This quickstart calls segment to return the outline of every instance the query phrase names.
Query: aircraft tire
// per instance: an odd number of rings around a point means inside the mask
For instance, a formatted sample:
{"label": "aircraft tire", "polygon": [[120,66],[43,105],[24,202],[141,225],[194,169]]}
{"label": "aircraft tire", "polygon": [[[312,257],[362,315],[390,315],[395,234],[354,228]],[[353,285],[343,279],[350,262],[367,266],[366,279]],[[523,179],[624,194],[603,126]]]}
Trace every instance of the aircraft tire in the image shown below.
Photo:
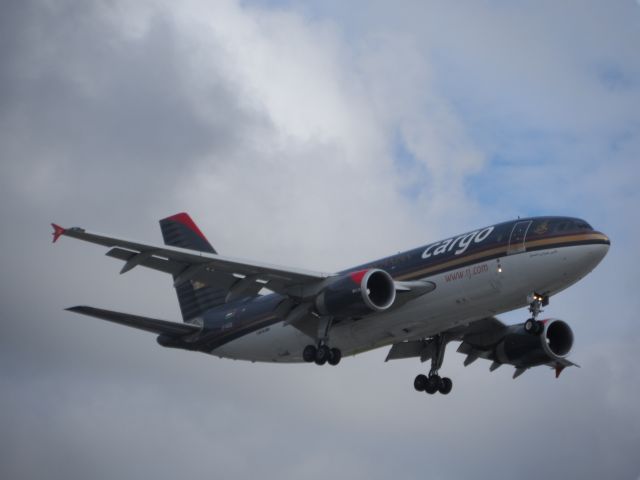
{"label": "aircraft tire", "polygon": [[437,392],[439,389],[441,384],[441,380],[439,376],[435,375],[429,377],[425,386],[425,392],[429,394],[433,394]]}
{"label": "aircraft tire", "polygon": [[428,381],[428,378],[423,374],[418,374],[414,380],[414,386],[415,390],[420,392],[425,390],[426,385]]}
{"label": "aircraft tire", "polygon": [[318,348],[316,352],[315,363],[318,365],[323,365],[329,360],[330,356],[330,349],[325,345],[323,345]]}
{"label": "aircraft tire", "polygon": [[342,355],[340,350],[336,348],[331,348],[328,360],[328,363],[333,366],[338,365],[338,364],[341,360]]}
{"label": "aircraft tire", "polygon": [[452,389],[453,384],[451,379],[447,377],[443,377],[441,380],[438,390],[440,393],[446,395],[450,393]]}
{"label": "aircraft tire", "polygon": [[307,345],[303,350],[303,360],[308,363],[315,361],[316,355],[317,350],[315,346],[311,345]]}
{"label": "aircraft tire", "polygon": [[524,326],[524,330],[528,333],[535,334],[537,329],[536,320],[532,318],[530,318],[525,321]]}

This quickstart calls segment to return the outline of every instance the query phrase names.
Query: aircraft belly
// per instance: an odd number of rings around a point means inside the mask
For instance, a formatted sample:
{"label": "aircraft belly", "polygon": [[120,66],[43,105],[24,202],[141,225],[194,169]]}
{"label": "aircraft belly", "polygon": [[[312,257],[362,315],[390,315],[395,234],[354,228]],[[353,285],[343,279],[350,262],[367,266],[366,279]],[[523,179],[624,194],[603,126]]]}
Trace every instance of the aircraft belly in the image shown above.
{"label": "aircraft belly", "polygon": [[291,325],[285,325],[282,321],[241,337],[213,350],[211,354],[221,357],[240,360],[274,362],[290,362],[301,361],[301,353],[303,348],[311,342],[310,338]]}

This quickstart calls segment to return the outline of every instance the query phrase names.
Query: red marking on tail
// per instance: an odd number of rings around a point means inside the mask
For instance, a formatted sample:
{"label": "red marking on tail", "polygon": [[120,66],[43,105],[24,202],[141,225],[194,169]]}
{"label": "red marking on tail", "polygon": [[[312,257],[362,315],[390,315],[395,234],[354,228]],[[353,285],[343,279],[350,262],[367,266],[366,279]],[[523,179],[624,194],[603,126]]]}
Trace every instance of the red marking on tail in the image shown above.
{"label": "red marking on tail", "polygon": [[204,240],[208,242],[205,236],[187,213],[183,212],[167,218],[169,220],[178,222],[182,224],[196,233],[200,237]]}
{"label": "red marking on tail", "polygon": [[59,237],[65,233],[65,229],[54,223],[51,224],[55,232],[52,232],[53,238],[53,242],[51,243],[55,243],[58,239]]}
{"label": "red marking on tail", "polygon": [[351,279],[357,284],[359,285],[361,282],[363,278],[368,271],[369,270],[360,270],[362,271],[355,272],[350,274]]}
{"label": "red marking on tail", "polygon": [[555,374],[556,378],[558,378],[563,370],[564,370],[565,366],[561,365],[557,365],[555,368]]}

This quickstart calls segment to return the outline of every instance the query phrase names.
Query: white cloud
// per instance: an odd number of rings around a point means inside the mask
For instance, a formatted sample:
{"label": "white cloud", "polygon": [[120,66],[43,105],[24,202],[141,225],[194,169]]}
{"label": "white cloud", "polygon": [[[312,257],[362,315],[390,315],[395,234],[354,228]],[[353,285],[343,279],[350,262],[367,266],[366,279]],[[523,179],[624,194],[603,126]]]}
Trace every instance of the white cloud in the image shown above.
{"label": "white cloud", "polygon": [[[385,479],[401,470],[408,478],[490,476],[500,463],[506,476],[635,474],[638,418],[633,334],[627,339],[638,304],[633,292],[638,171],[636,55],[637,34],[623,7],[459,5],[365,3],[351,13],[330,2],[319,15],[305,14],[305,7],[255,8],[228,1],[179,3],[107,3],[97,7],[53,3],[26,7],[0,27],[18,40],[12,51],[1,42],[0,102],[1,205],[5,279],[0,357],[3,368],[1,431],[6,432],[0,464],[9,474],[24,471],[38,477],[54,468],[62,476],[126,476],[132,472],[168,478],[187,473],[246,478],[260,471],[286,478],[337,475]],[[169,280],[153,272],[135,271],[121,277],[116,264],[95,248],[63,240],[51,250],[47,230],[50,219],[152,241],[159,235],[155,218],[188,209],[221,252],[295,266],[325,269],[340,268],[519,213],[523,206],[542,212],[568,210],[598,221],[613,238],[612,253],[593,275],[553,301],[548,313],[561,316],[576,327],[576,361],[584,365],[554,380],[549,370],[531,372],[514,382],[505,367],[490,375],[481,361],[465,370],[451,348],[444,368],[457,384],[450,398],[421,396],[412,392],[411,378],[427,366],[408,361],[385,364],[383,350],[344,360],[339,369],[247,364],[159,348],[150,335],[59,312],[62,306],[80,302],[173,319],[179,317]],[[78,465],[64,460],[71,456],[89,459]],[[495,161],[496,154],[507,158],[508,169]],[[520,322],[522,311],[506,317]]]}

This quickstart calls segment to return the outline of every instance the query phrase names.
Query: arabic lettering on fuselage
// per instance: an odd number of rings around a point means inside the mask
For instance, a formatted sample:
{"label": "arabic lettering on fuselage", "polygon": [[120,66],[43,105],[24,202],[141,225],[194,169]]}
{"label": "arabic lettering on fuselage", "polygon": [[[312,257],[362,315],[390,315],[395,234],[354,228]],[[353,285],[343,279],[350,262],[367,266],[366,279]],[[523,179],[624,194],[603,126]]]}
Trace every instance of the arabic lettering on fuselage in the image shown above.
{"label": "arabic lettering on fuselage", "polygon": [[426,259],[431,257],[440,255],[446,252],[454,251],[454,255],[459,255],[467,250],[472,243],[480,243],[486,239],[494,231],[494,225],[483,229],[474,231],[467,234],[454,237],[445,240],[428,246],[422,254],[422,258]]}

